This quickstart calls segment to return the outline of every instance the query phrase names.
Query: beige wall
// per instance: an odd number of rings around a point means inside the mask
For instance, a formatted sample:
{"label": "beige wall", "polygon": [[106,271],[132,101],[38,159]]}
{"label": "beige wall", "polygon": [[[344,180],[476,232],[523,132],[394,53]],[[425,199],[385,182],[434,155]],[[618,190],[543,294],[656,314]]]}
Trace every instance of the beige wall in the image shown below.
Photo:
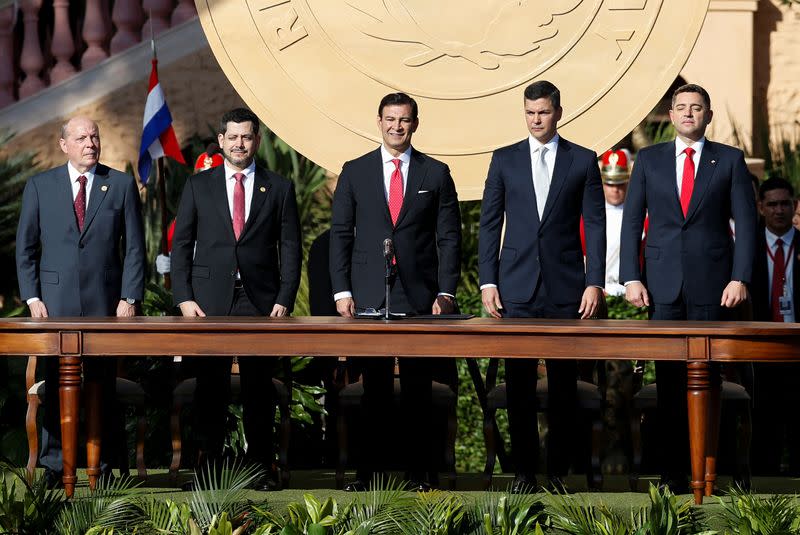
{"label": "beige wall", "polygon": [[[185,140],[197,133],[204,137],[214,128],[222,113],[243,103],[219,68],[209,48],[207,48],[172,64],[159,68],[159,80],[165,93],[178,140]],[[141,136],[142,120],[148,81],[142,80],[126,86],[92,103],[70,112],[68,116],[85,115],[97,121],[101,130],[102,152],[101,160],[108,165],[123,170],[128,162],[136,167]],[[65,118],[58,118],[14,139],[6,150],[34,150],[38,152],[42,167],[50,167],[66,162],[58,146],[59,128]]]}

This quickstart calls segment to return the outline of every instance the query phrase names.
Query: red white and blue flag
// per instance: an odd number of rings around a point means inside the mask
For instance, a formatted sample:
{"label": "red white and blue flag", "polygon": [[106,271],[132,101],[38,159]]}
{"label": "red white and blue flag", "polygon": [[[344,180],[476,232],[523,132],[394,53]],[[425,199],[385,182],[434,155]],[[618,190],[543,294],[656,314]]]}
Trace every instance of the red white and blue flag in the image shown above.
{"label": "red white and blue flag", "polygon": [[172,118],[161,87],[158,80],[157,67],[157,59],[153,57],[147,100],[145,106],[143,122],[143,130],[139,154],[138,168],[141,184],[147,184],[153,160],[164,156],[168,156],[180,163],[185,164],[172,124]]}

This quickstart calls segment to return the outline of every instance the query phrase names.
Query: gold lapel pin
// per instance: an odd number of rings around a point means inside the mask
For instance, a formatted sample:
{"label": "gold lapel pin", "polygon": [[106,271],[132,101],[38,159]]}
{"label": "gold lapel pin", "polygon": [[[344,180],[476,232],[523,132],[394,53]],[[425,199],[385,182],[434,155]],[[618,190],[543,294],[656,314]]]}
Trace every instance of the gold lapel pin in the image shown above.
{"label": "gold lapel pin", "polygon": [[262,193],[266,192],[266,188],[263,186],[262,185],[259,189]]}
{"label": "gold lapel pin", "polygon": [[101,185],[101,191],[105,192],[106,191],[108,190],[108,186],[107,185],[103,185],[102,187]]}

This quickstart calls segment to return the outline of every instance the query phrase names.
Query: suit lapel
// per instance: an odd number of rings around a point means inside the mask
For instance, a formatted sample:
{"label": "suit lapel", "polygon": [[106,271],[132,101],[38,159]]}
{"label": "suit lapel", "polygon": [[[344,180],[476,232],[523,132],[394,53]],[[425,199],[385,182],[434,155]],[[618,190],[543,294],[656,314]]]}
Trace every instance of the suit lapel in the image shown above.
{"label": "suit lapel", "polygon": [[793,257],[792,271],[793,297],[792,305],[794,306],[795,321],[800,320],[800,313],[798,313],[797,307],[800,303],[800,233],[795,229],[793,241],[793,249],[792,253]]}
{"label": "suit lapel", "polygon": [[662,152],[658,156],[658,161],[655,168],[665,170],[658,175],[666,177],[665,183],[659,185],[664,193],[662,198],[666,199],[675,217],[680,221],[684,221],[684,217],[680,203],[680,198],[677,183],[676,166],[675,143],[675,141],[664,143]]}
{"label": "suit lapel", "polygon": [[537,201],[533,182],[531,153],[529,137],[518,144],[519,151],[515,162],[512,176],[519,177],[523,182],[521,186],[521,192],[525,194],[524,205],[533,207],[532,211],[537,227],[540,224],[537,207]]}
{"label": "suit lapel", "polygon": [[420,187],[423,182],[428,170],[428,166],[424,155],[413,149],[412,149],[406,182],[405,192],[401,209],[395,226],[399,226],[417,198]]}
{"label": "suit lapel", "polygon": [[262,213],[261,209],[270,190],[270,184],[265,171],[256,166],[254,176],[253,193],[250,207],[249,216],[246,221],[245,226],[240,237],[240,240],[247,234],[249,229],[255,225],[256,220]]}
{"label": "suit lapel", "polygon": [[[391,217],[388,205],[387,194],[384,183],[383,161],[380,147],[373,152],[368,164],[367,180],[370,182],[373,189],[373,195],[379,208],[390,225],[391,225]],[[375,178],[371,178],[371,172],[376,172]]]}
{"label": "suit lapel", "polygon": [[108,177],[109,168],[103,165],[98,163],[95,169],[95,174],[89,198],[89,203],[86,211],[84,223],[83,234],[85,234],[110,188]]}
{"label": "suit lapel", "polygon": [[228,199],[226,184],[224,165],[221,165],[215,168],[209,182],[209,186],[211,190],[211,198],[216,207],[219,216],[221,220],[221,226],[229,237],[231,241],[236,241],[233,229],[233,224]]}
{"label": "suit lapel", "polygon": [[76,232],[80,232],[78,227],[76,214],[75,213],[71,182],[67,165],[60,167],[58,172],[53,175],[53,178],[56,182],[54,190],[63,201],[59,201],[58,205],[63,211],[63,219],[67,225],[71,225]]}
{"label": "suit lapel", "polygon": [[542,217],[541,224],[544,224],[553,208],[554,205],[563,186],[570,169],[573,158],[570,143],[559,137],[558,149],[556,155],[552,177]]}
{"label": "suit lapel", "polygon": [[701,155],[699,165],[695,173],[695,179],[689,206],[687,211],[686,220],[688,221],[696,211],[703,198],[714,175],[716,169],[717,153],[714,143],[706,140]]}

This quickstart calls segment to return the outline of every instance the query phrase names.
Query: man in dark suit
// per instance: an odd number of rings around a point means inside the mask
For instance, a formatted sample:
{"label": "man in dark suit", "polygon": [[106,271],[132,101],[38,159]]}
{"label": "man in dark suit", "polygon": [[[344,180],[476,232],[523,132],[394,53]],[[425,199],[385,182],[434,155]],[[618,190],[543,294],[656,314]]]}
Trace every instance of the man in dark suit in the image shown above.
{"label": "man in dark suit", "polygon": [[[603,297],[605,272],[606,232],[605,204],[596,153],[559,137],[556,126],[562,115],[559,90],[551,82],[539,81],[527,86],[524,95],[524,115],[529,132],[528,139],[494,151],[483,193],[479,238],[479,274],[484,308],[492,317],[523,317],[565,319],[589,318],[595,314]],[[536,487],[535,472],[538,462],[538,435],[536,411],[537,358],[505,360],[511,446],[516,475],[512,490],[521,492]],[[550,360],[546,363],[549,399],[547,472],[553,486],[563,489],[563,479],[569,468],[577,384],[577,369],[575,360]],[[584,222],[586,241],[586,262],[582,253],[580,227],[581,216]],[[501,231],[505,222],[506,229],[501,249]]]}
{"label": "man in dark suit", "polygon": [[[751,276],[755,239],[756,217],[753,189],[741,150],[707,140],[704,133],[713,116],[708,93],[700,86],[689,84],[680,87],[673,93],[670,117],[677,132],[676,140],[645,148],[639,152],[633,168],[623,219],[621,242],[620,278],[626,285],[626,299],[637,307],[649,306],[652,320],[723,320],[729,318],[730,310],[745,301]],[[686,475],[688,471],[687,372],[685,363],[658,361],[656,365],[662,482],[678,490],[688,490]],[[644,253],[646,275],[650,287],[645,287],[640,262],[641,235],[646,215],[649,219],[648,237]],[[731,218],[735,221],[736,233],[735,248],[729,223]]]}
{"label": "man in dark suit", "polygon": [[[419,124],[417,103],[405,93],[393,93],[384,97],[379,104],[377,122],[383,141],[381,147],[344,164],[333,199],[330,270],[337,310],[343,317],[353,317],[357,309],[385,306],[383,241],[391,237],[394,245],[394,271],[390,296],[391,311],[400,313],[431,314],[454,312],[454,298],[460,273],[460,214],[455,186],[447,165],[413,149],[411,139]],[[431,401],[431,367],[427,359],[400,358],[400,379],[404,424],[401,428],[408,442],[403,449],[408,481],[414,488],[424,488],[433,463],[429,449]],[[347,486],[351,491],[365,488],[375,471],[382,469],[382,447],[376,444],[389,435],[391,427],[386,416],[392,405],[394,359],[378,357],[363,360],[364,412],[360,457],[356,481]]]}
{"label": "man in dark suit", "polygon": [[[792,227],[794,190],[791,184],[782,178],[774,177],[765,181],[759,188],[758,209],[764,220],[764,227],[759,227],[751,288],[753,304],[753,321],[797,322],[798,318],[796,307],[800,300],[800,269],[795,269],[794,263],[800,251],[800,234]],[[796,418],[786,417],[786,411],[795,401],[797,388],[800,383],[800,366],[795,363],[754,363],[753,438],[751,454],[753,473],[760,475],[778,476],[781,471],[784,447],[788,441],[790,473],[796,474],[800,466],[800,427]]]}
{"label": "man in dark suit", "polygon": [[[98,126],[86,117],[74,117],[62,126],[59,144],[68,159],[67,164],[48,170],[29,179],[25,187],[16,242],[16,259],[21,298],[27,302],[33,318],[93,316],[129,317],[135,315],[135,306],[143,297],[145,251],[139,193],[134,178],[99,163],[101,146]],[[47,483],[52,486],[59,482],[63,468],[60,429],[58,385],[59,369],[58,359],[45,359],[47,394],[45,404],[40,462],[46,469]],[[114,406],[116,359],[83,359],[87,388],[100,388],[103,402],[94,408],[101,411],[106,445],[113,444],[113,410],[102,410]],[[107,473],[111,468],[104,462],[101,469]]]}
{"label": "man in dark suit", "polygon": [[[172,252],[172,284],[174,301],[184,316],[259,316],[282,317],[291,312],[299,285],[302,250],[301,234],[294,185],[291,181],[255,165],[254,156],[260,143],[259,120],[250,110],[238,108],[224,114],[219,125],[218,140],[225,159],[224,164],[192,176],[186,182],[177,213]],[[270,378],[273,361],[264,358],[240,357],[243,422],[247,445],[247,459],[270,469],[274,458],[272,438],[275,400],[275,392]],[[222,453],[226,427],[226,413],[230,391],[231,358],[204,359],[198,366],[194,428],[198,435],[202,458],[218,459]],[[268,491],[276,486],[270,475],[260,487]]]}

